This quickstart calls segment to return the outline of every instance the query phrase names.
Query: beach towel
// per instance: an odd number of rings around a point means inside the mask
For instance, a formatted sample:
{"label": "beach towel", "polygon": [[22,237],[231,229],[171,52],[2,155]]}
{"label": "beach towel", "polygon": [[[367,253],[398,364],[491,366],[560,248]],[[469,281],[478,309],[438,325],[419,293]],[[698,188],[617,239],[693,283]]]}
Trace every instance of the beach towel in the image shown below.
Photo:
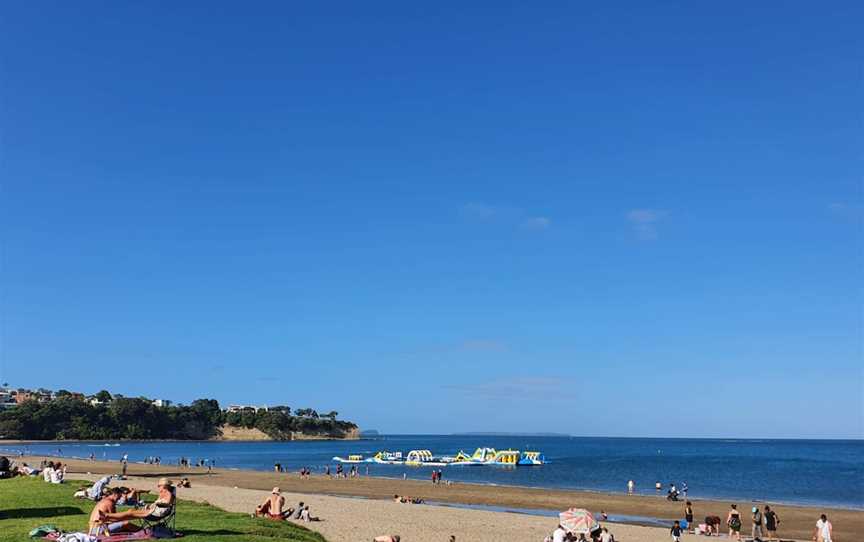
{"label": "beach towel", "polygon": [[169,538],[172,536],[163,536],[150,529],[143,529],[135,532],[125,533],[117,533],[106,536],[91,536],[85,533],[69,533],[63,534],[58,531],[47,535],[43,539],[53,542],[130,542],[142,540],[148,540],[160,538]]}
{"label": "beach towel", "polygon": [[54,539],[57,542],[98,542],[97,538],[81,532],[74,533],[70,533],[64,534]]}

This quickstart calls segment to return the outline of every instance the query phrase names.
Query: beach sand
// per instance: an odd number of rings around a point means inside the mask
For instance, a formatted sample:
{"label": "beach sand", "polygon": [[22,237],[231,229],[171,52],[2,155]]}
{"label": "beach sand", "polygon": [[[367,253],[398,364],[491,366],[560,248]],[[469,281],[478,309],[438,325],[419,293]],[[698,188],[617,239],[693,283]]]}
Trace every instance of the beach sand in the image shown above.
{"label": "beach sand", "polygon": [[[369,540],[379,534],[400,534],[406,542],[446,541],[451,533],[460,541],[540,541],[556,527],[556,518],[517,513],[463,509],[444,506],[399,504],[391,501],[394,493],[445,503],[479,504],[514,509],[563,510],[573,506],[596,511],[605,510],[607,514],[675,519],[683,517],[683,503],[668,502],[662,497],[616,495],[599,493],[466,484],[434,486],[429,482],[384,478],[332,479],[319,475],[301,480],[297,474],[217,469],[208,475],[205,469],[129,464],[129,485],[150,487],[158,476],[189,477],[194,487],[181,490],[180,498],[205,501],[230,511],[251,512],[274,485],[282,488],[289,507],[302,500],[311,506],[312,515],[321,517],[324,521],[304,525],[322,533],[330,542]],[[864,539],[864,511],[829,509],[771,504],[782,520],[780,534],[784,540],[809,540],[816,520],[821,513],[827,513],[835,528],[835,538],[841,542]],[[608,522],[609,529],[620,541],[670,541],[669,529]],[[69,478],[94,478],[103,473],[117,473],[120,467],[117,462],[63,461],[69,465]],[[716,515],[725,519],[730,503],[692,499],[698,523],[707,515]],[[743,534],[750,534],[749,510],[756,503],[737,501],[744,520]],[[25,461],[38,464],[41,458],[29,457]],[[688,537],[692,540],[708,540],[704,538]]]}

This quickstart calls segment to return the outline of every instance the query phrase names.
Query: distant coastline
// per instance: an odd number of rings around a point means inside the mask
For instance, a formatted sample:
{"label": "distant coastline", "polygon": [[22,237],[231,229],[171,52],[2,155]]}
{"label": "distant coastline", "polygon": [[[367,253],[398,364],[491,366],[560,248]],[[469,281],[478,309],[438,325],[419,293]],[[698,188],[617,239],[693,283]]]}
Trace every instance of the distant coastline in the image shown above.
{"label": "distant coastline", "polygon": [[562,438],[571,438],[572,435],[563,433],[545,432],[459,432],[457,433],[451,433],[452,436],[483,436],[506,437],[539,437]]}

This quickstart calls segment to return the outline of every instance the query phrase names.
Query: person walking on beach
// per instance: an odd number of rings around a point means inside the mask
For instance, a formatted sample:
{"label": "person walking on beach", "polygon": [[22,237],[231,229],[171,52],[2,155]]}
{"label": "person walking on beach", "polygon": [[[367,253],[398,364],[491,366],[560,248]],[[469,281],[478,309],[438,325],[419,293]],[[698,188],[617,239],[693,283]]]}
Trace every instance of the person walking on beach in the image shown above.
{"label": "person walking on beach", "polygon": [[685,501],[687,500],[688,488],[687,482],[685,480],[682,484],[681,492],[683,497]]}
{"label": "person walking on beach", "polygon": [[634,495],[635,483],[632,479],[628,481],[627,485],[628,495]]}
{"label": "person walking on beach", "polygon": [[767,532],[767,540],[777,540],[777,530],[780,520],[776,513],[767,505],[764,508],[764,516],[765,528]]}
{"label": "person walking on beach", "polygon": [[684,509],[685,520],[687,521],[687,527],[689,532],[692,533],[694,532],[694,515],[692,507],[692,503],[690,501],[686,501]]}
{"label": "person walking on beach", "polygon": [[732,504],[730,510],[727,515],[726,523],[729,528],[729,539],[734,537],[737,541],[741,539],[740,534],[741,525],[742,525],[740,514],[736,504]]}
{"label": "person walking on beach", "polygon": [[817,526],[815,536],[815,540],[818,542],[833,542],[833,526],[825,514],[822,514],[817,522]]}
{"label": "person walking on beach", "polygon": [[680,522],[676,520],[671,528],[670,532],[673,542],[679,542],[682,534],[682,530],[680,524]]}
{"label": "person walking on beach", "polygon": [[763,520],[763,516],[759,508],[754,506],[751,511],[752,513],[752,530],[751,535],[754,541],[755,542],[760,542],[763,536],[762,527]]}

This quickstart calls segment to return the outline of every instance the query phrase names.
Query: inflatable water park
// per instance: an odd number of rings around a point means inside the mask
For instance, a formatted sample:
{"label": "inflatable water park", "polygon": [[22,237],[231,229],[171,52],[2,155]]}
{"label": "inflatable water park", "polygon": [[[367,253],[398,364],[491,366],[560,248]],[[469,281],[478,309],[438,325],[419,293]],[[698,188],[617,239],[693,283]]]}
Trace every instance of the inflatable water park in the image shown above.
{"label": "inflatable water park", "polygon": [[400,451],[380,451],[370,457],[365,457],[360,454],[354,454],[343,457],[337,456],[332,458],[335,462],[352,464],[367,463],[412,466],[537,466],[547,463],[544,455],[538,451],[498,450],[492,448],[484,447],[476,449],[471,455],[461,451],[454,456],[436,456],[429,450],[412,450],[405,454]]}

